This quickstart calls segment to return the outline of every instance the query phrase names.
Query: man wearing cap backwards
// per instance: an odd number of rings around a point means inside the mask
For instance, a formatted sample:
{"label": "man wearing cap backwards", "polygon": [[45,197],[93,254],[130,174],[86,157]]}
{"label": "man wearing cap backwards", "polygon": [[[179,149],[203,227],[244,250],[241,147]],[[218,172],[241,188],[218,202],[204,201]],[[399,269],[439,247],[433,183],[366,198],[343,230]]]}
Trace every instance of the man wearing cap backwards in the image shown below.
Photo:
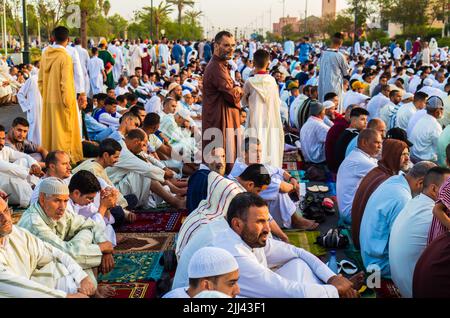
{"label": "man wearing cap backwards", "polygon": [[216,291],[221,292],[233,298],[237,296],[240,292],[238,284],[239,274],[239,269],[238,264],[234,257],[227,251],[221,248],[209,247],[204,247],[197,251],[190,260],[188,270],[189,282],[189,286],[184,288],[177,288],[166,294],[163,298],[193,298],[205,291]]}
{"label": "man wearing cap backwards", "polygon": [[425,108],[428,95],[422,92],[416,92],[416,94],[406,93],[403,97],[403,101],[407,98],[414,97],[413,102],[408,102],[403,104],[400,108],[397,113],[396,123],[395,127],[401,128],[406,131],[408,127],[409,122],[416,112],[421,110]]}
{"label": "man wearing cap backwards", "polygon": [[336,276],[328,267],[312,254],[304,250],[274,239],[270,238],[269,210],[265,201],[257,195],[252,193],[243,193],[237,195],[232,201],[227,211],[227,216],[220,218],[202,228],[185,249],[179,263],[174,281],[174,288],[182,287],[187,285],[188,275],[187,265],[193,257],[195,251],[204,246],[211,246],[224,249],[233,255],[239,265],[239,280],[240,296],[254,298],[318,298],[357,297],[356,287],[353,283],[361,279],[360,274],[349,280],[340,275]]}
{"label": "man wearing cap backwards", "polygon": [[426,161],[430,161],[437,162],[438,158],[437,152],[438,140],[443,130],[441,124],[437,121],[443,117],[444,105],[442,99],[433,95],[427,100],[426,109],[427,113],[417,122],[409,138],[414,145],[413,145],[411,153],[411,158],[413,162]]}
{"label": "man wearing cap backwards", "polygon": [[0,298],[46,298],[51,297],[66,298],[87,298],[95,293],[95,286],[91,279],[75,261],[72,257],[19,227],[12,224],[11,211],[4,199],[0,196]]}
{"label": "man wearing cap backwards", "polygon": [[[18,224],[18,226],[27,230],[45,242],[50,244],[71,256],[87,273],[96,286],[96,277],[99,271],[105,275],[114,268],[113,247],[112,243],[108,241],[105,235],[105,229],[101,227],[91,219],[67,211],[67,203],[69,199],[69,189],[62,179],[50,177],[43,180],[40,186],[39,201],[28,208],[24,213]],[[110,288],[98,289],[98,296],[103,297],[111,296],[112,291]]]}
{"label": "man wearing cap backwards", "polygon": [[266,71],[270,62],[270,53],[264,50],[257,50],[254,55],[255,75],[248,80],[244,87],[244,94],[241,105],[249,107],[248,128],[245,135],[258,138],[262,143],[262,158],[263,162],[275,167],[281,168],[283,163],[284,145],[284,131],[280,113],[281,104],[280,99],[279,90],[274,78]]}
{"label": "man wearing cap backwards", "polygon": [[[221,147],[226,150],[227,158],[227,171],[230,171],[237,156],[237,150],[241,139],[240,122],[240,101],[243,94],[242,88],[235,86],[228,69],[228,61],[232,59],[236,44],[232,34],[228,32],[224,31],[217,34],[215,40],[215,46],[213,58],[206,68],[203,83],[203,110],[202,123],[203,145],[202,149],[205,149],[210,143],[214,143],[214,147]],[[219,130],[222,135],[218,137]],[[214,132],[214,128],[218,131]]]}
{"label": "man wearing cap backwards", "polygon": [[326,161],[325,154],[325,141],[330,127],[324,123],[325,113],[325,109],[324,105],[318,102],[312,102],[310,105],[310,116],[300,131],[300,140],[302,152],[307,163],[322,163]]}

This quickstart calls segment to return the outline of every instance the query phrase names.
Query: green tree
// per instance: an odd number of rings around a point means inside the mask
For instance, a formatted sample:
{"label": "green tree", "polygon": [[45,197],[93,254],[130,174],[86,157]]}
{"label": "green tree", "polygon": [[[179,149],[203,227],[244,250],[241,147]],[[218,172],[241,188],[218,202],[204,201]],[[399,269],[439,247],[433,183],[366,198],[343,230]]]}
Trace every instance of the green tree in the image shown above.
{"label": "green tree", "polygon": [[192,7],[195,5],[195,1],[191,0],[167,0],[167,3],[171,4],[175,6],[176,6],[178,13],[178,24],[181,28],[182,20],[182,14],[185,7]]}
{"label": "green tree", "polygon": [[143,36],[142,30],[144,34],[148,34],[148,26],[153,24],[155,32],[155,38],[159,38],[160,34],[161,26],[169,20],[169,16],[173,11],[172,6],[166,3],[162,2],[157,6],[153,8],[153,21],[151,21],[152,12],[152,8],[147,6],[143,8],[136,16],[136,22],[141,25],[141,27],[133,26],[132,28],[133,32],[139,32],[139,36]]}
{"label": "green tree", "polygon": [[389,20],[389,21],[401,24],[404,30],[411,26],[417,25],[422,26],[427,24],[429,18],[426,13],[429,0],[378,0],[380,6],[383,19]]}
{"label": "green tree", "polygon": [[347,15],[339,15],[334,19],[329,19],[324,23],[323,28],[323,33],[325,33],[331,36],[332,35],[338,32],[342,32],[349,33],[353,32],[353,26],[354,20],[350,17]]}
{"label": "green tree", "polygon": [[118,14],[114,14],[106,19],[108,24],[111,28],[111,32],[114,37],[117,38],[124,38],[125,36],[125,32],[128,28],[128,21]]}
{"label": "green tree", "polygon": [[186,11],[185,16],[186,23],[191,25],[195,26],[199,24],[199,19],[203,14],[203,12],[201,11],[189,10],[190,11]]}
{"label": "green tree", "polygon": [[[364,25],[370,16],[378,11],[378,7],[379,3],[376,2],[381,0],[349,0],[347,1],[348,7],[346,13],[354,17],[356,12],[357,20],[357,26],[360,27],[364,26]],[[354,24],[354,18],[353,21]]]}
{"label": "green tree", "polygon": [[293,28],[292,24],[288,24],[282,27],[282,38],[285,39],[294,39],[294,38],[296,35],[293,29]]}

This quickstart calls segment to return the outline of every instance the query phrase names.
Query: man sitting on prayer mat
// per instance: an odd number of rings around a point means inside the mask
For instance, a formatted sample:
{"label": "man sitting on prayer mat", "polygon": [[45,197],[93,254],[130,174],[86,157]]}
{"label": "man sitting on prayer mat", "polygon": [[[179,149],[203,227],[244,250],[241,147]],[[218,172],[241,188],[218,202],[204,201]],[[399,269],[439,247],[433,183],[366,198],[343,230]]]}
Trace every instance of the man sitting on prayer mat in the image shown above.
{"label": "man sitting on prayer mat", "polygon": [[91,279],[75,261],[68,255],[57,248],[41,240],[27,231],[12,224],[11,211],[4,199],[0,197],[0,298],[84,298],[95,294],[95,287]]}
{"label": "man sitting on prayer mat", "polygon": [[206,159],[207,165],[201,164],[199,170],[194,173],[189,179],[188,183],[187,202],[187,208],[189,213],[193,212],[199,205],[201,201],[207,198],[208,190],[208,178],[209,174],[213,171],[217,173],[222,176],[226,175],[225,174],[226,166],[226,154],[224,148],[214,148],[211,152],[211,156],[210,160]]}
{"label": "man sitting on prayer mat", "polygon": [[[305,219],[297,214],[297,207],[290,197],[289,193],[298,193],[299,189],[299,182],[285,170],[268,165],[264,165],[270,175],[271,179],[270,185],[259,194],[264,199],[268,202],[270,213],[280,227],[310,230],[316,229],[319,225],[313,221]],[[244,157],[242,161],[241,157],[237,159],[232,170],[228,177],[233,180],[243,172],[250,164],[255,163],[260,164],[262,159],[262,144],[257,138],[247,137],[244,142]]]}
{"label": "man sitting on prayer mat", "polygon": [[129,132],[124,141],[119,142],[122,148],[118,162],[112,167],[107,168],[107,173],[116,188],[124,195],[135,194],[138,198],[138,206],[145,208],[154,208],[163,200],[172,206],[178,208],[185,208],[186,204],[184,198],[174,197],[170,190],[162,185],[166,182],[166,178],[173,176],[173,172],[168,170],[164,170],[154,165],[148,161],[141,155],[147,147],[148,140],[148,136],[142,129],[136,129]]}
{"label": "man sitting on prayer mat", "polygon": [[191,259],[188,270],[189,282],[189,287],[175,289],[166,294],[163,298],[193,298],[204,291],[219,291],[233,298],[237,296],[240,292],[238,284],[239,274],[239,269],[238,264],[233,256],[227,251],[221,248],[209,247],[204,247],[196,252]]}
{"label": "man sitting on prayer mat", "polygon": [[[83,170],[91,172],[98,178],[100,178],[106,182],[108,186],[114,188],[114,184],[109,178],[106,172],[106,168],[115,166],[114,165],[118,162],[122,148],[120,144],[113,139],[108,138],[102,141],[99,146],[99,156],[95,159],[89,159],[85,161],[73,170],[73,174]],[[118,206],[114,207],[111,211],[112,216],[114,217],[116,226],[119,226],[126,221],[132,223],[136,220],[136,215],[128,210],[134,209],[137,203],[137,198],[134,194],[128,195],[124,197],[119,191],[118,193]]]}
{"label": "man sitting on prayer mat", "polygon": [[[50,177],[43,180],[40,186],[40,190],[38,203],[31,205],[24,213],[18,225],[27,230],[41,239],[73,257],[76,262],[88,273],[96,285],[96,275],[98,270],[105,274],[111,271],[114,267],[113,250],[113,246],[111,242],[107,240],[104,229],[91,219],[87,219],[83,216],[74,214],[67,210],[67,203],[69,200],[69,188],[61,179]],[[98,297],[106,297],[114,295],[110,287],[97,288]]]}
{"label": "man sitting on prayer mat", "polygon": [[173,288],[186,286],[188,278],[187,266],[193,257],[195,251],[205,246],[211,246],[225,249],[234,256],[239,266],[239,278],[240,296],[252,298],[317,298],[358,297],[355,284],[364,277],[359,274],[349,280],[340,275],[336,276],[328,267],[315,256],[304,250],[274,239],[270,238],[269,211],[267,204],[261,197],[252,193],[240,193],[233,199],[228,209],[226,219],[222,217],[202,228],[195,237],[191,240],[182,253],[174,280]]}
{"label": "man sitting on prayer mat", "polygon": [[[183,249],[201,227],[217,218],[225,215],[231,201],[237,194],[245,192],[250,192],[258,194],[270,184],[270,176],[264,166],[259,164],[255,164],[248,167],[237,177],[235,181],[224,178],[213,171],[208,175],[208,194],[206,199],[200,202],[198,208],[191,213],[184,221],[179,233],[176,246],[176,254],[179,259]],[[288,242],[288,237],[280,228],[275,220],[271,219],[270,224],[273,233],[285,242]]]}

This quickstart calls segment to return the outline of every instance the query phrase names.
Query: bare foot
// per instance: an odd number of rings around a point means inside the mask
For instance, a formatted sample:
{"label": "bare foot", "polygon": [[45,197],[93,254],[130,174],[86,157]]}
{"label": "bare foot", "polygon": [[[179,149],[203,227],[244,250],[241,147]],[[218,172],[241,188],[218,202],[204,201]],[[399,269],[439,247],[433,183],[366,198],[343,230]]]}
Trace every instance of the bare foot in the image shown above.
{"label": "bare foot", "polygon": [[175,208],[180,209],[186,209],[187,203],[187,199],[185,197],[181,197],[177,195],[175,198],[176,199],[174,205]]}
{"label": "bare foot", "polygon": [[315,222],[315,221],[304,218],[303,217],[297,216],[294,213],[294,215],[292,218],[292,227],[296,229],[311,231],[316,230],[319,226],[320,224]]}
{"label": "bare foot", "polygon": [[108,298],[112,297],[116,295],[115,289],[111,286],[107,285],[99,285],[96,292],[94,296],[94,298]]}

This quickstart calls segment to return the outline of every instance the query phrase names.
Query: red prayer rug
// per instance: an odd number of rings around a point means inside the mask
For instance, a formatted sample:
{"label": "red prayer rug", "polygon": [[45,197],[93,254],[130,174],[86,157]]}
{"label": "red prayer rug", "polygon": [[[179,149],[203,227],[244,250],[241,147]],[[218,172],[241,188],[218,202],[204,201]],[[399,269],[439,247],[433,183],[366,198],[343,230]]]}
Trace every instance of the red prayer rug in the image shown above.
{"label": "red prayer rug", "polygon": [[156,282],[138,282],[134,283],[122,283],[100,284],[101,285],[108,285],[114,288],[116,292],[116,295],[110,298],[119,299],[128,299],[132,298],[145,299],[152,299],[156,298]]}
{"label": "red prayer rug", "polygon": [[144,212],[136,212],[137,218],[135,222],[131,224],[126,224],[116,229],[116,233],[147,233],[170,232],[177,232],[180,230],[182,222],[187,215],[187,212],[183,211],[184,212],[157,212],[159,213],[151,212],[146,213]]}

